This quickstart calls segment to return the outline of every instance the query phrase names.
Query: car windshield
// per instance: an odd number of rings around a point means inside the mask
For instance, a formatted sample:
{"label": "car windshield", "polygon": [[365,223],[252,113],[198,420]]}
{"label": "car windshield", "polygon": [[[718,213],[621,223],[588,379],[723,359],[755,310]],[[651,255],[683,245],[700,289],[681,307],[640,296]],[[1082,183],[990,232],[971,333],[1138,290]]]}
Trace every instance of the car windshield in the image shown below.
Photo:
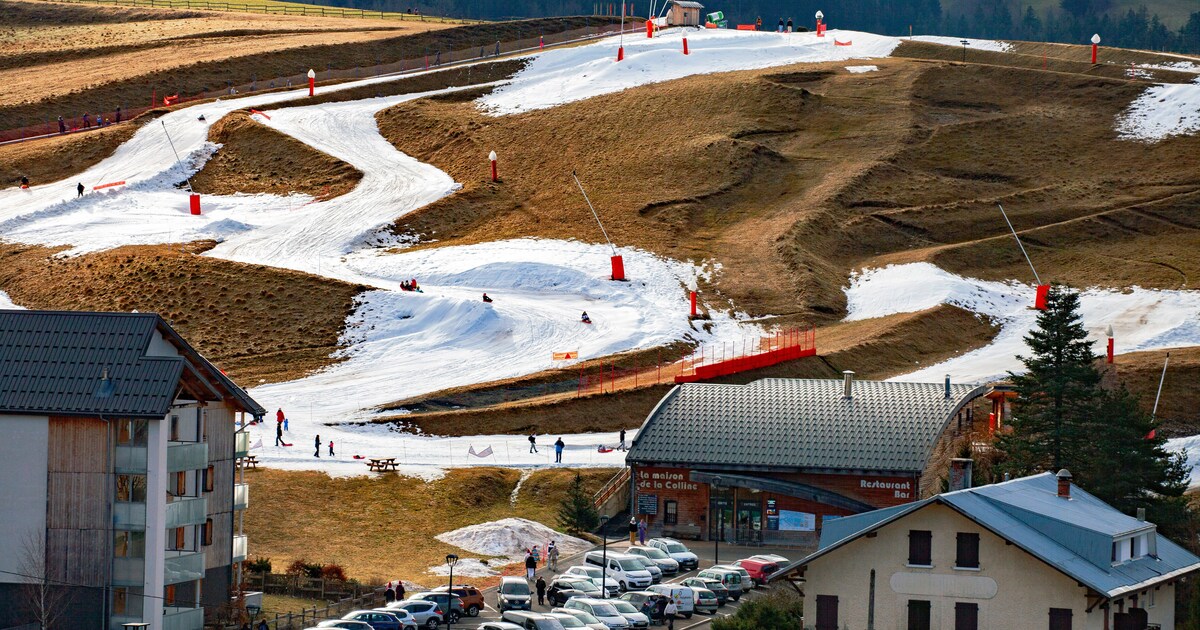
{"label": "car windshield", "polygon": [[587,627],[580,620],[570,615],[564,615],[562,616],[556,616],[555,620],[559,622],[564,628],[582,628]]}
{"label": "car windshield", "polygon": [[635,606],[628,602],[620,600],[614,600],[610,603],[619,613],[626,614],[639,612]]}
{"label": "car windshield", "polygon": [[646,566],[639,561],[632,558],[627,559],[622,559],[616,561],[623,571],[632,571],[645,570]]}
{"label": "car windshield", "polygon": [[575,611],[573,615],[583,623],[588,624],[600,623],[598,619],[594,616],[590,614],[585,611]]}
{"label": "car windshield", "polygon": [[648,548],[644,551],[644,555],[649,558],[656,559],[665,559],[669,557],[668,555],[661,550],[656,548]]}
{"label": "car windshield", "polygon": [[589,581],[581,580],[573,581],[568,584],[569,587],[587,593],[599,593],[600,591],[599,587]]}
{"label": "car windshield", "polygon": [[500,592],[507,595],[529,595],[530,591],[528,586],[526,583],[518,581],[504,582],[500,587]]}
{"label": "car windshield", "polygon": [[687,553],[688,549],[684,545],[677,543],[669,543],[665,545],[667,552],[672,553]]}
{"label": "car windshield", "polygon": [[615,617],[619,616],[617,609],[612,605],[608,603],[594,603],[590,605],[594,615],[606,617]]}
{"label": "car windshield", "polygon": [[593,578],[597,578],[601,577],[601,569],[597,568],[587,567],[582,569],[581,573]]}

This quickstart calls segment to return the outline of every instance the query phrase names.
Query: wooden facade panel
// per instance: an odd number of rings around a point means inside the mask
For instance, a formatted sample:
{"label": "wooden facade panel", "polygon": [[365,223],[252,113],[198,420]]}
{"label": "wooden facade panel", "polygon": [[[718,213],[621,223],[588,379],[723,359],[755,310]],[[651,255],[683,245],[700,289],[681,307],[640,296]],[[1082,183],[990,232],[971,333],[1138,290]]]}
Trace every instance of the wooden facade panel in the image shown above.
{"label": "wooden facade panel", "polygon": [[101,473],[82,473],[52,472],[47,475],[47,527],[66,529],[105,529],[108,524],[108,475]]}
{"label": "wooden facade panel", "polygon": [[108,458],[108,424],[97,419],[50,416],[49,420],[48,441],[48,459],[47,466],[49,472],[87,472],[101,473],[109,471]]}
{"label": "wooden facade panel", "polygon": [[213,528],[212,545],[203,547],[205,554],[205,565],[207,570],[230,564],[232,551],[232,541],[233,513],[227,512],[209,516],[213,519]]}
{"label": "wooden facade panel", "polygon": [[52,529],[47,530],[46,552],[47,556],[47,573],[50,579],[76,584],[100,585],[106,583],[109,558],[111,557],[107,530],[101,529],[92,530],[80,529]]}
{"label": "wooden facade panel", "polygon": [[236,415],[230,406],[224,403],[214,403],[206,407],[206,440],[209,445],[209,461],[232,460],[234,457],[235,439],[234,434],[237,428],[235,423]]}
{"label": "wooden facade panel", "polygon": [[213,514],[231,511],[233,503],[233,491],[235,466],[233,460],[225,460],[212,462],[214,478],[213,490],[204,494],[208,497],[208,513]]}

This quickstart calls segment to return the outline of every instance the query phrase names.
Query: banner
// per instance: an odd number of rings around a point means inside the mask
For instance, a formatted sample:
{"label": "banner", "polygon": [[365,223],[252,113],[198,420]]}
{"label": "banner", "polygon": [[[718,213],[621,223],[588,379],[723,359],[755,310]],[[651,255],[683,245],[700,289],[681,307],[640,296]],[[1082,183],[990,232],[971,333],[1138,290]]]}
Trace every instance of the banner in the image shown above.
{"label": "banner", "polygon": [[486,448],[479,452],[476,452],[472,444],[469,448],[469,454],[481,458],[485,458],[490,456],[493,454],[493,450],[491,446],[486,447]]}
{"label": "banner", "polygon": [[561,352],[556,352],[552,353],[552,360],[557,361],[569,360],[573,360],[578,359],[578,350],[571,351]]}

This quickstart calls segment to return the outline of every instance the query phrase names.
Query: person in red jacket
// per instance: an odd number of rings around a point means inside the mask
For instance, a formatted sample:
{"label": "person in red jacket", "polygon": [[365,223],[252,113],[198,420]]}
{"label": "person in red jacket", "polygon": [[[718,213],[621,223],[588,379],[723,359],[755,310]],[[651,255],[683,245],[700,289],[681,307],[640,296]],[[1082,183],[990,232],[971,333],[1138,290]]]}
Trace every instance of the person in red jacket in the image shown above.
{"label": "person in red jacket", "polygon": [[285,419],[285,415],[281,408],[280,407],[277,411],[277,421],[278,423],[282,423]]}

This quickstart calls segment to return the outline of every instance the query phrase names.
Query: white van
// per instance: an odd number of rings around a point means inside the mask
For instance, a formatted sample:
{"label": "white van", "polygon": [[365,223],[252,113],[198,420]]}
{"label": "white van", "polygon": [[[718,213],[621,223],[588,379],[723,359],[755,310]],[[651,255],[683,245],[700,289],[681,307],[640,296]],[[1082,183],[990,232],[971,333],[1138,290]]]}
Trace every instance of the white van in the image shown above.
{"label": "white van", "polygon": [[[607,557],[606,575],[617,581],[621,591],[643,589],[651,585],[653,580],[651,573],[647,570],[637,557],[614,553],[609,553]],[[601,551],[590,551],[585,556],[585,564],[604,567],[605,558]]]}
{"label": "white van", "polygon": [[690,619],[695,611],[695,593],[690,587],[678,584],[660,584],[650,586],[645,590],[661,595],[669,597],[674,600],[678,610],[678,614]]}

